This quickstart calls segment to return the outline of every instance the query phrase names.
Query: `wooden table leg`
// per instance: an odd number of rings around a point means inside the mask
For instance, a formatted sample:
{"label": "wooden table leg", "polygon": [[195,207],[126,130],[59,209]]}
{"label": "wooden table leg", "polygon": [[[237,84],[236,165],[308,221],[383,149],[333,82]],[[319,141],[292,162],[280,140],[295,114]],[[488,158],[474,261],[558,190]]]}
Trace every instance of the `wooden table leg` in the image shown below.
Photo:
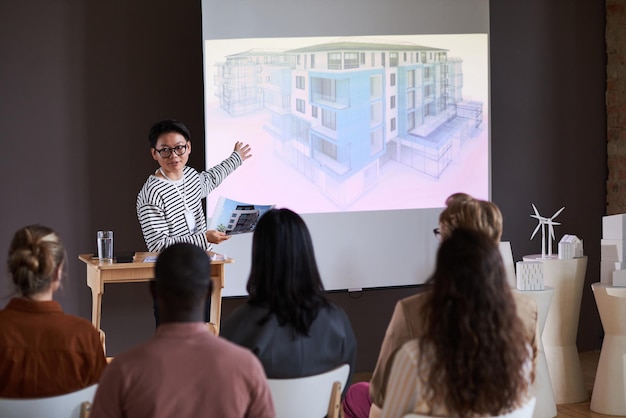
{"label": "wooden table leg", "polygon": [[101,318],[101,314],[102,296],[104,292],[104,287],[101,278],[100,270],[87,264],[87,285],[91,288],[92,296],[92,323],[97,330],[100,330]]}
{"label": "wooden table leg", "polygon": [[219,335],[221,315],[222,290],[224,286],[224,273],[225,271],[224,264],[212,265],[212,274],[213,288],[211,296],[210,322],[213,323],[216,329],[217,335]]}

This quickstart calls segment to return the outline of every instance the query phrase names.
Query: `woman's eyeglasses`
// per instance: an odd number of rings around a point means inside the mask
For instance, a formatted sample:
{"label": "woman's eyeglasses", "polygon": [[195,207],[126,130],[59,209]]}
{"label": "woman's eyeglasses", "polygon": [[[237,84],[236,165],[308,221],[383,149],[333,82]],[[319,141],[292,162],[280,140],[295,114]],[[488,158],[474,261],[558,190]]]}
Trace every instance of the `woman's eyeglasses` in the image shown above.
{"label": "woman's eyeglasses", "polygon": [[187,144],[184,145],[178,145],[174,147],[170,148],[166,147],[160,149],[156,149],[156,150],[159,154],[161,158],[169,158],[172,154],[173,151],[177,156],[181,156],[184,155],[187,149]]}
{"label": "woman's eyeglasses", "polygon": [[436,238],[440,238],[441,233],[440,228],[434,228],[433,231],[433,233]]}

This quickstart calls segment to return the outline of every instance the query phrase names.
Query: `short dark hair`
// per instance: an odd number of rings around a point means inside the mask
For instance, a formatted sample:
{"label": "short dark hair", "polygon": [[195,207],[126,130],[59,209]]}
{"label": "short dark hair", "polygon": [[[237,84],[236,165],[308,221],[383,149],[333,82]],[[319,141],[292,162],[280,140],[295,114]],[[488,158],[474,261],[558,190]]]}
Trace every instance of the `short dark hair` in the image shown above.
{"label": "short dark hair", "polygon": [[195,245],[187,243],[176,243],[163,250],[158,257],[155,266],[155,285],[157,293],[165,300],[171,300],[186,301],[190,304],[203,302],[212,289],[210,256],[203,249]]}
{"label": "short dark hair", "polygon": [[181,122],[177,120],[171,119],[167,119],[156,123],[151,127],[149,133],[148,137],[151,147],[155,148],[159,137],[166,133],[175,132],[183,136],[187,140],[185,141],[190,141],[190,134],[188,128]]}
{"label": "short dark hair", "polygon": [[329,305],[325,295],[323,286],[316,262],[311,236],[303,219],[296,213],[288,209],[270,209],[259,220],[253,236],[251,269],[247,285],[247,290],[250,296],[250,304],[267,307],[270,313],[276,315],[279,325],[289,324],[297,334],[308,335],[309,328],[321,308]]}

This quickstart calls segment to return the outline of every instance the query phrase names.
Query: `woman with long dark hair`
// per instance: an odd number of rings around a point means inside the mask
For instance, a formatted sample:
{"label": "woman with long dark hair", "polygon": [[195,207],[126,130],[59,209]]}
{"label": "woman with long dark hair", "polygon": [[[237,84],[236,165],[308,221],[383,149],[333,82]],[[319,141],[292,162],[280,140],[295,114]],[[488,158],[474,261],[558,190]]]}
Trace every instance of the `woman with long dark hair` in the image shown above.
{"label": "woman with long dark hair", "polygon": [[410,412],[438,416],[497,416],[520,408],[528,401],[531,384],[534,379],[533,369],[533,348],[525,336],[523,323],[518,316],[499,250],[493,240],[484,233],[460,228],[453,231],[441,244],[437,255],[436,270],[426,284],[431,288],[422,299],[420,320],[423,324],[421,335],[403,345],[395,356],[382,411],[382,417],[401,417]]}
{"label": "woman with long dark hair", "polygon": [[[346,418],[378,418],[388,392],[389,369],[392,365],[394,355],[404,344],[422,334],[421,308],[426,294],[425,288],[420,288],[416,294],[402,299],[397,302],[382,342],[377,362],[370,382],[357,382],[350,387],[344,400],[343,407]],[[441,243],[445,242],[457,228],[481,232],[491,240],[496,247],[499,245],[503,229],[503,218],[500,210],[493,202],[477,199],[465,193],[454,193],[445,200],[446,206],[439,216],[438,227],[434,231]],[[524,324],[524,339],[534,347],[536,338],[537,314],[537,306],[533,299],[520,293],[514,293],[517,314]]]}
{"label": "woman with long dark hair", "polygon": [[350,364],[352,375],[356,357],[356,340],[348,318],[342,309],[328,301],[316,262],[312,240],[306,224],[299,215],[288,209],[271,209],[259,219],[253,238],[251,270],[246,288],[250,297],[247,303],[237,309],[222,323],[220,336],[251,349],[261,361],[269,378],[291,378],[315,375],[332,369],[344,363]]}

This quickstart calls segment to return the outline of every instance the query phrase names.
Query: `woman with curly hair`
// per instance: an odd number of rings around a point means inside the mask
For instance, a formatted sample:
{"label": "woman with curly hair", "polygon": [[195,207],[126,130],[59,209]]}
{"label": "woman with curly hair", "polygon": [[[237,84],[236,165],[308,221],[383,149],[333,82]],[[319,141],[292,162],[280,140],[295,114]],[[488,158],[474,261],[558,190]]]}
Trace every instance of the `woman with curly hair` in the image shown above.
{"label": "woman with curly hair", "polygon": [[[370,382],[358,382],[350,386],[343,403],[343,408],[346,418],[379,418],[388,390],[389,370],[392,366],[394,355],[405,343],[422,335],[421,309],[428,287],[424,287],[414,295],[402,299],[397,302],[383,339],[375,368]],[[456,193],[449,196],[445,202],[446,206],[440,214],[438,226],[434,231],[441,243],[445,242],[457,228],[481,232],[490,239],[497,248],[503,232],[503,216],[496,204],[490,201],[475,198],[465,193]],[[537,307],[533,299],[520,293],[514,293],[517,314],[523,323],[523,338],[534,347],[536,339]]]}
{"label": "woman with curly hair", "polygon": [[533,364],[533,347],[525,337],[523,324],[517,314],[512,292],[506,280],[506,274],[498,247],[487,234],[457,227],[439,247],[434,275],[426,282],[430,289],[422,299],[420,320],[423,324],[421,335],[403,345],[394,358],[381,417],[397,418],[412,412],[426,415],[463,417],[478,416],[495,416],[510,412],[523,406],[530,398],[530,389],[534,379]]}

